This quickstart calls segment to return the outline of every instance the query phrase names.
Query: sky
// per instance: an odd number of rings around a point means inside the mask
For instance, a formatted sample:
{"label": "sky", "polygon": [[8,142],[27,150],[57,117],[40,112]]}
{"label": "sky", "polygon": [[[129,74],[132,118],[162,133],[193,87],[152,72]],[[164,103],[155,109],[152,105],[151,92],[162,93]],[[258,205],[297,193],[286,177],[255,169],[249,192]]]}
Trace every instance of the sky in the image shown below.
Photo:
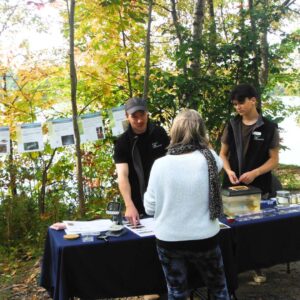
{"label": "sky", "polygon": [[[300,135],[300,124],[297,124],[295,115],[290,117],[284,119],[285,120],[279,124],[279,127],[283,129],[280,132],[280,137],[282,138],[282,142],[288,149],[284,151],[280,149],[279,162],[282,164],[291,164],[300,166],[300,141],[299,143]],[[284,104],[289,105],[295,106],[296,105],[300,105],[300,96],[298,97],[282,97]]]}
{"label": "sky", "polygon": [[[22,2],[22,5],[29,9],[32,15],[41,19],[43,25],[47,30],[43,32],[36,26],[17,24],[14,27],[15,32],[12,33],[8,30],[4,30],[0,35],[0,48],[1,62],[5,65],[7,65],[12,68],[16,67],[23,63],[23,57],[25,53],[32,53],[43,52],[41,59],[53,58],[53,52],[56,50],[62,50],[62,52],[67,52],[68,42],[63,36],[61,32],[62,26],[62,19],[59,13],[59,8],[65,9],[64,1],[60,0],[56,0],[55,4],[51,3],[48,3],[44,5],[36,5],[42,1],[9,0],[11,4],[17,4]],[[28,46],[28,50],[24,47],[21,46],[26,44]],[[23,4],[26,2],[27,5]]]}
{"label": "sky", "polygon": [[[41,8],[36,11],[39,16],[44,20],[45,24],[49,25],[49,33],[42,33],[38,34],[33,31],[31,32],[24,32],[24,33],[29,41],[30,46],[33,51],[45,49],[49,49],[51,47],[60,47],[65,46],[67,42],[61,33],[62,23],[63,20],[59,14],[59,8],[67,8],[62,5],[46,5]],[[40,41],[44,41],[41,43]]]}

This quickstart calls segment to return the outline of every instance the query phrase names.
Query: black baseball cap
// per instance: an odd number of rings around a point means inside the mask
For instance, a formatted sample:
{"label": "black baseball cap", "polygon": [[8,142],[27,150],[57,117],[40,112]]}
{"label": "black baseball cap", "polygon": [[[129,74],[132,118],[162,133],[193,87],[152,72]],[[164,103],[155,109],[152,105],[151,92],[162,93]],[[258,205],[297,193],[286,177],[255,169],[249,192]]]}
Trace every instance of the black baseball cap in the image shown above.
{"label": "black baseball cap", "polygon": [[137,111],[147,111],[147,104],[146,100],[141,98],[135,97],[133,98],[128,99],[126,103],[125,104],[125,110],[128,114],[132,114],[136,112]]}

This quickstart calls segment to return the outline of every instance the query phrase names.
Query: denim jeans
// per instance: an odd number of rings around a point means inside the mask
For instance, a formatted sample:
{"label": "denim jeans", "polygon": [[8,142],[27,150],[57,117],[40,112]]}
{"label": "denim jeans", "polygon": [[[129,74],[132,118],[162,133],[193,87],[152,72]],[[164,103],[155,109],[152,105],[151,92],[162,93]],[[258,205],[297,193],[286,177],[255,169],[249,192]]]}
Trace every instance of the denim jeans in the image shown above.
{"label": "denim jeans", "polygon": [[189,298],[189,292],[187,278],[187,261],[195,267],[201,275],[202,279],[207,286],[211,300],[229,300],[230,298],[227,287],[222,256],[219,246],[210,250],[201,252],[198,251],[166,249],[157,245],[158,256],[159,256],[166,279],[168,291],[168,299],[171,300],[175,299],[178,300]]}

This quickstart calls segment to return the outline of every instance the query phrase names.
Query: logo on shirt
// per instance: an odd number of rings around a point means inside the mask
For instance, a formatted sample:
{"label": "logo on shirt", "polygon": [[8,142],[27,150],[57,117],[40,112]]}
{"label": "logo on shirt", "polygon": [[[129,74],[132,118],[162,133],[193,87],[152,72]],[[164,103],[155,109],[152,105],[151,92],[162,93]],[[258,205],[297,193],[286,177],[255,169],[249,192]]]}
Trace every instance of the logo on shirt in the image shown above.
{"label": "logo on shirt", "polygon": [[163,144],[160,144],[157,142],[153,142],[152,144],[152,148],[155,149],[163,146],[161,145]]}
{"label": "logo on shirt", "polygon": [[262,133],[258,131],[254,131],[252,132],[253,138],[255,141],[262,141],[265,139],[261,136],[262,134]]}

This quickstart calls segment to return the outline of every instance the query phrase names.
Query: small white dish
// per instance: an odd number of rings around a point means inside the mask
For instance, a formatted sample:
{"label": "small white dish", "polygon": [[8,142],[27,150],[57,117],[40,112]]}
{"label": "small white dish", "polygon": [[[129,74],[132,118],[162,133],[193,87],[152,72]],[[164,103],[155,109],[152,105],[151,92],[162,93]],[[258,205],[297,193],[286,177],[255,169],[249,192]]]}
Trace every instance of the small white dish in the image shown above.
{"label": "small white dish", "polygon": [[109,231],[115,232],[118,231],[122,230],[124,227],[123,225],[113,224],[109,229]]}

